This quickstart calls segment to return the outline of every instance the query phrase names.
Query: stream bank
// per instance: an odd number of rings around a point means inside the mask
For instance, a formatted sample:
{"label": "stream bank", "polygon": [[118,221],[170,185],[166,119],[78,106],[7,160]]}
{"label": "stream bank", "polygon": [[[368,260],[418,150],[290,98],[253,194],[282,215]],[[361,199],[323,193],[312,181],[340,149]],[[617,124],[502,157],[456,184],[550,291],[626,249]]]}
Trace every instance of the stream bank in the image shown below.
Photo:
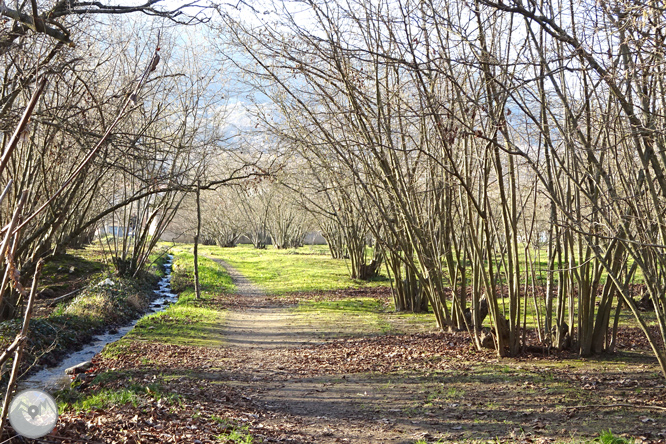
{"label": "stream bank", "polygon": [[[29,337],[24,354],[24,371],[30,370],[30,375],[22,377],[20,388],[37,388],[60,387],[69,384],[69,380],[62,377],[66,368],[91,358],[105,345],[118,339],[129,331],[142,315],[162,309],[177,297],[169,289],[172,257],[168,256],[159,261],[150,272],[144,273],[136,279],[100,276],[95,283],[89,285],[69,303],[62,303],[45,316],[36,317],[31,320]],[[0,347],[6,342],[13,340],[16,331],[20,329],[20,319],[0,323]],[[2,385],[6,384],[8,372],[3,370]]]}
{"label": "stream bank", "polygon": [[[36,389],[57,390],[66,388],[70,383],[70,376],[66,374],[64,370],[91,359],[108,344],[117,341],[130,332],[141,318],[136,318],[128,324],[119,327],[113,326],[105,333],[94,336],[91,341],[78,350],[67,355],[54,366],[46,367],[24,378],[19,385],[23,389]],[[143,316],[162,311],[177,299],[177,295],[171,291],[170,284],[172,273],[173,256],[169,255],[167,261],[163,263],[164,275],[158,283],[158,288],[153,291],[153,295],[142,295],[149,299],[148,307]],[[96,285],[112,291],[116,285],[120,286],[123,284],[114,282],[110,277]]]}

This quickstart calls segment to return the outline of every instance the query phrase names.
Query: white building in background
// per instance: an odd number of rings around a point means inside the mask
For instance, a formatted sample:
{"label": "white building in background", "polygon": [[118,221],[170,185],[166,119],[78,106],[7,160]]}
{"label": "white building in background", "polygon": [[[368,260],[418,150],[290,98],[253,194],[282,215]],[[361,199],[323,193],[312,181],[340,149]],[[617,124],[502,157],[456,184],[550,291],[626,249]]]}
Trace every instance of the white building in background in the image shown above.
{"label": "white building in background", "polygon": [[100,238],[108,235],[118,237],[124,237],[126,234],[130,236],[134,235],[133,229],[122,226],[110,225],[104,225],[95,231],[95,237]]}

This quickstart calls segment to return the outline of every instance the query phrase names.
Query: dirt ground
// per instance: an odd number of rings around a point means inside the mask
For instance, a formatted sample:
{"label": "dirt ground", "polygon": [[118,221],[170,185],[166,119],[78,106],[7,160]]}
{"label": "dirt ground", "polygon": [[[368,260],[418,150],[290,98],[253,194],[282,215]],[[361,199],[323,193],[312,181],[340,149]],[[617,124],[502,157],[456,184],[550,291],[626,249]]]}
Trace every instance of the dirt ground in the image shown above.
{"label": "dirt ground", "polygon": [[[141,383],[160,382],[163,390],[180,395],[178,403],[154,400],[147,404],[78,414],[65,413],[56,436],[85,436],[89,442],[224,442],[251,442],[330,443],[501,442],[582,442],[610,429],[616,435],[632,436],[639,442],[666,443],[666,384],[654,360],[641,351],[625,351],[611,357],[588,360],[565,356],[498,360],[493,353],[475,352],[464,335],[434,332],[324,340],[320,328],[294,322],[294,311],[276,303],[225,263],[238,288],[238,304],[227,312],[223,347],[209,348],[134,342],[118,358],[97,358],[93,375],[112,369],[117,378],[87,388],[115,388],[132,381]],[[242,429],[245,439],[231,433]]]}

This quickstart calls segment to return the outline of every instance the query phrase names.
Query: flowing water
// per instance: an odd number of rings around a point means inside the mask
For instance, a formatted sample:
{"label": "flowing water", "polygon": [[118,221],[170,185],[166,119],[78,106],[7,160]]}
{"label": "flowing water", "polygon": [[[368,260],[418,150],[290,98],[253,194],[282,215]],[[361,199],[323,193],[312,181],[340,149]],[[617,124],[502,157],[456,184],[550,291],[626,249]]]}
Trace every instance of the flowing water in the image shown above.
{"label": "flowing water", "polygon": [[[32,389],[60,390],[70,385],[70,377],[64,373],[66,369],[91,359],[107,345],[120,339],[133,329],[138,319],[112,332],[95,336],[90,343],[86,345],[80,350],[72,353],[64,358],[57,366],[45,368],[22,379],[19,383],[19,390]],[[151,302],[148,314],[162,311],[177,299],[177,295],[171,291],[170,285],[172,270],[173,256],[169,255],[168,260],[165,264],[165,275],[159,283],[159,288],[155,291],[158,297]]]}

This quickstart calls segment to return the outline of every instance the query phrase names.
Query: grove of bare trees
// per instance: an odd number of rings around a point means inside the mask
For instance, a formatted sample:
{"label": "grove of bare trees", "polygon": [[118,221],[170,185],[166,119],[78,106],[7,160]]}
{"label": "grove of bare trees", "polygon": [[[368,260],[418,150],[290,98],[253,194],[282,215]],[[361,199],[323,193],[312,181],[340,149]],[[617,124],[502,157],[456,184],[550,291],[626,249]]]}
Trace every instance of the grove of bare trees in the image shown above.
{"label": "grove of bare trees", "polygon": [[[250,20],[221,7],[216,29],[232,48],[226,55],[244,69],[245,81],[271,100],[255,112],[262,128],[294,153],[292,163],[301,169],[300,181],[286,184],[308,198],[333,251],[354,250],[353,242],[371,233],[394,278],[396,307],[419,311],[427,300],[441,328],[467,330],[478,347],[492,345],[500,356],[513,355],[533,345],[559,348],[573,345],[582,356],[614,349],[620,310],[629,309],[647,337],[666,377],[666,270],[664,261],[666,196],[664,31],[665,10],[658,2],[602,1],[475,0],[470,2],[430,0],[346,1],[305,0],[289,2],[265,2],[261,7],[238,3]],[[652,322],[638,308],[631,291],[636,280],[642,282],[655,314]],[[488,314],[492,328],[481,328]],[[528,330],[527,316],[538,326]]]}

